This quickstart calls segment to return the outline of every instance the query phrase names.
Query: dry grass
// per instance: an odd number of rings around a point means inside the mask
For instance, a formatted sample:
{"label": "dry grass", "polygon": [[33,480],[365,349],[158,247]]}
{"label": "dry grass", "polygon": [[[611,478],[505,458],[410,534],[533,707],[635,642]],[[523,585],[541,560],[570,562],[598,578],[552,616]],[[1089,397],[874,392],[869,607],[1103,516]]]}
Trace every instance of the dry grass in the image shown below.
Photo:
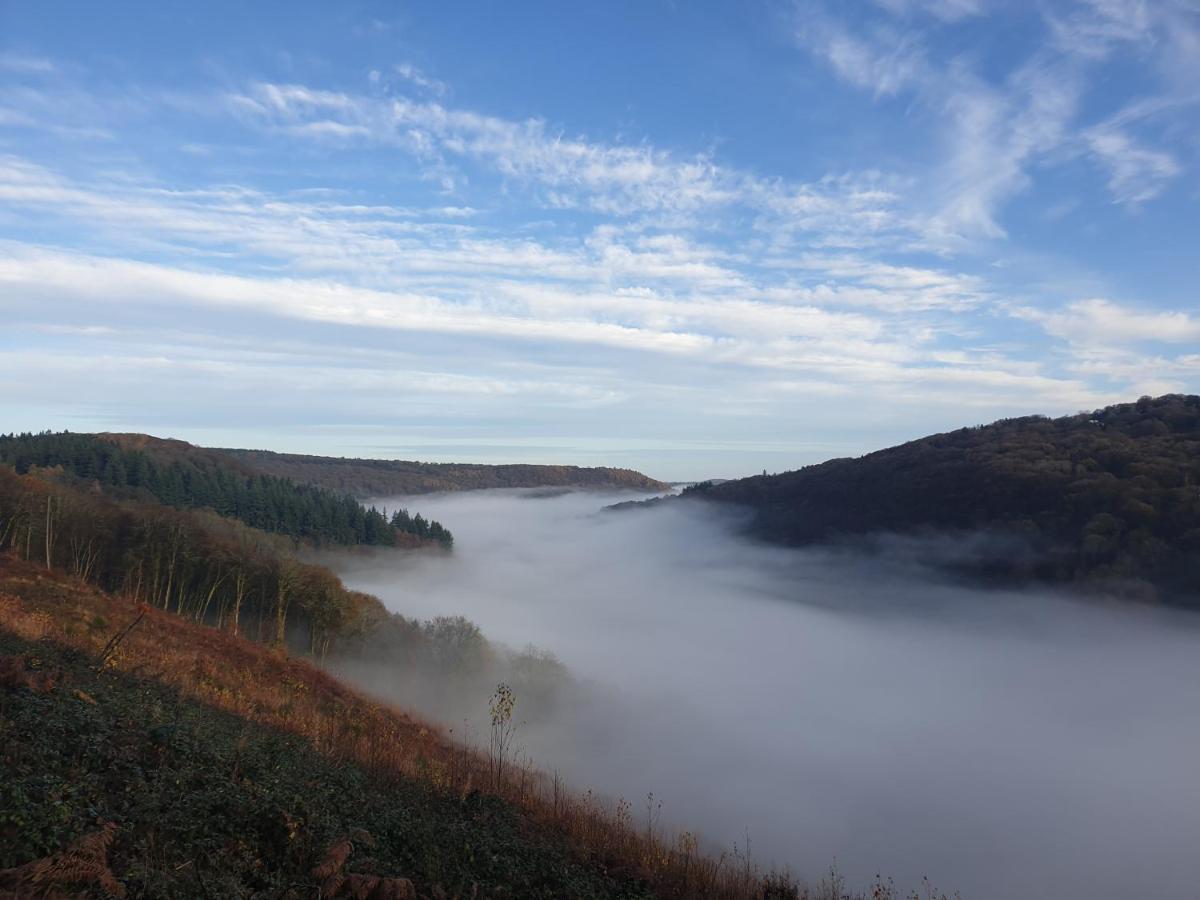
{"label": "dry grass", "polygon": [[134,603],[8,557],[0,557],[0,626],[29,639],[49,639],[101,657],[109,639],[143,613],[144,618],[107,657],[105,666],[165,683],[188,697],[263,725],[300,735],[327,757],[356,762],[378,779],[417,778],[448,794],[466,797],[476,790],[494,794],[516,805],[534,823],[561,831],[581,857],[612,872],[644,879],[660,897],[730,898],[807,897],[786,876],[768,875],[744,854],[710,856],[698,853],[696,838],[687,832],[669,837],[635,825],[628,804],[570,792],[558,780],[528,767],[512,766],[497,784],[485,755],[450,739],[440,728],[357,693],[311,663],[155,609],[142,610]]}

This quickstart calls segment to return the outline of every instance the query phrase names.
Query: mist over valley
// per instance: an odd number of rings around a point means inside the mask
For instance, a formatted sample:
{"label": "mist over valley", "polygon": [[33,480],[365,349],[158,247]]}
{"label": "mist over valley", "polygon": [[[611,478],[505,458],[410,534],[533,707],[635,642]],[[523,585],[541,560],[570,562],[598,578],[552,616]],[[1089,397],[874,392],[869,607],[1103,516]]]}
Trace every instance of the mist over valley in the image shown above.
{"label": "mist over valley", "polygon": [[[745,515],[690,503],[613,514],[602,507],[622,497],[583,492],[547,497],[526,490],[420,497],[421,509],[455,526],[456,553],[402,558],[388,552],[333,561],[348,585],[380,596],[389,607],[414,618],[465,615],[491,639],[519,651],[529,643],[554,654],[567,670],[552,690],[517,691],[520,744],[536,763],[562,772],[573,785],[627,798],[644,819],[647,792],[662,806],[662,826],[690,827],[723,846],[750,844],[753,854],[812,876],[834,862],[858,889],[879,871],[913,887],[927,874],[937,886],[974,898],[1135,895],[1150,873],[1165,896],[1186,896],[1187,865],[1200,817],[1191,789],[1194,748],[1200,740],[1200,702],[1173,688],[1200,677],[1195,616],[1034,589],[991,590],[968,586],[913,562],[911,553],[772,548],[739,535]],[[459,691],[346,663],[345,671],[361,683],[481,741],[487,732],[487,685],[469,680]],[[418,498],[386,498],[387,508],[412,504]]]}
{"label": "mist over valley", "polygon": [[829,0],[545,2],[126,0],[113,4],[0,2],[0,900],[1200,900],[1200,319],[1196,261],[1200,227],[1200,0]]}

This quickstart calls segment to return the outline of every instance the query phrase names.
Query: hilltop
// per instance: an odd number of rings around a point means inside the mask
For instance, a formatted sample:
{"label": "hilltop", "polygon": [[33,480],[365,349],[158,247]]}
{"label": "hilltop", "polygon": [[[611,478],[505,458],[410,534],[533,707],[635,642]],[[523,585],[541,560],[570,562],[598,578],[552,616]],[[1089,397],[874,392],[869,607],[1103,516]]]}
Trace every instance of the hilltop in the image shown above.
{"label": "hilltop", "polygon": [[1139,596],[1159,595],[1170,602],[1200,607],[1200,396],[1167,395],[1059,418],[1029,416],[933,435],[856,458],[840,458],[788,472],[699,485],[685,491],[682,497],[747,507],[754,513],[749,530],[765,540],[790,545],[826,543],[877,534],[949,534],[986,531],[1018,541],[1026,552],[987,559],[981,567],[991,576],[1109,585]]}
{"label": "hilltop", "polygon": [[228,449],[218,451],[259,472],[363,498],[484,489],[554,487],[652,492],[667,491],[671,486],[634,470],[618,468],[520,464],[492,465],[328,457],[278,453],[261,450]]}

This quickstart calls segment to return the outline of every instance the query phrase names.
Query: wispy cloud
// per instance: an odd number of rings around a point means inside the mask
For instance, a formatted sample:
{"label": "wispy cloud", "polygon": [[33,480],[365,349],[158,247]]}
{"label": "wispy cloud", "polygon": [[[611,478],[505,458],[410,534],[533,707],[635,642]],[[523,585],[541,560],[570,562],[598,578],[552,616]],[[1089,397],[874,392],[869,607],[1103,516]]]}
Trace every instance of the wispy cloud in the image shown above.
{"label": "wispy cloud", "polygon": [[1092,153],[1110,172],[1108,186],[1115,200],[1120,203],[1138,204],[1153,199],[1165,189],[1166,183],[1181,173],[1183,169],[1170,153],[1139,146],[1129,135],[1118,129],[1102,126],[1088,130],[1086,140]]}
{"label": "wispy cloud", "polygon": [[1047,331],[1071,343],[1111,347],[1146,342],[1165,344],[1200,344],[1200,317],[1181,311],[1166,311],[1130,308],[1102,298],[1093,298],[1074,302],[1061,311],[1024,310],[1024,315],[1041,323]]}
{"label": "wispy cloud", "polygon": [[394,70],[397,75],[408,82],[437,96],[444,96],[448,91],[448,86],[443,82],[429,76],[416,66],[407,62],[394,65]]}
{"label": "wispy cloud", "polygon": [[841,78],[858,87],[870,90],[876,97],[891,96],[917,85],[929,77],[924,48],[915,33],[901,31],[891,27],[877,30],[870,36],[859,36],[829,19],[817,17],[800,31],[804,42],[825,56],[834,70]]}
{"label": "wispy cloud", "polygon": [[24,74],[42,75],[55,73],[59,70],[55,63],[49,59],[43,57],[6,53],[0,53],[0,70]]}
{"label": "wispy cloud", "polygon": [[[1109,169],[1108,186],[1116,202],[1131,205],[1152,200],[1183,168],[1176,155],[1131,130],[1146,120],[1196,101],[1194,81],[1182,89],[1181,68],[1194,64],[1192,50],[1200,49],[1200,11],[1185,2],[1132,3],[1097,0],[1043,8],[1049,38],[1009,72],[987,74],[972,56],[954,52],[935,55],[913,15],[926,12],[949,24],[988,12],[978,3],[927,4],[902,0],[879,0],[898,20],[855,20],[818,3],[805,6],[798,18],[798,41],[848,83],[870,92],[878,102],[905,98],[934,123],[945,151],[921,178],[938,205],[927,214],[928,235],[936,245],[948,246],[965,237],[1003,238],[1002,214],[1009,201],[1030,188],[1037,166],[1058,165],[1087,154]],[[1080,119],[1096,83],[1095,67],[1121,51],[1156,54],[1164,74],[1163,93],[1143,99],[1090,124]]]}
{"label": "wispy cloud", "polygon": [[892,197],[878,190],[863,190],[850,179],[838,178],[800,185],[724,166],[707,154],[680,155],[647,144],[625,145],[567,137],[540,119],[510,120],[405,97],[383,99],[317,90],[303,86],[261,83],[229,98],[230,107],[255,124],[310,138],[359,138],[371,143],[392,146],[436,167],[462,159],[484,164],[502,178],[536,189],[540,203],[551,208],[588,209],[611,215],[687,213],[740,206],[802,225],[809,217],[817,214],[824,225],[841,214],[843,228],[878,230],[878,221],[889,217]]}

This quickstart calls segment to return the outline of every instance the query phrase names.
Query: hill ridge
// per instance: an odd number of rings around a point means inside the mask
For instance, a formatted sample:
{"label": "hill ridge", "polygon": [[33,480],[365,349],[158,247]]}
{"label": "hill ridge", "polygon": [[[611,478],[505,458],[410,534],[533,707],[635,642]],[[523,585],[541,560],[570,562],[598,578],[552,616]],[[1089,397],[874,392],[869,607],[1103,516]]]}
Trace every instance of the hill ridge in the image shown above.
{"label": "hill ridge", "polygon": [[668,484],[631,469],[604,466],[590,467],[520,463],[507,464],[437,463],[408,460],[349,457],[331,457],[260,450],[222,448],[219,452],[266,473],[347,493],[360,499],[391,495],[501,488],[555,487],[655,491],[670,490]]}
{"label": "hill ridge", "polygon": [[1035,552],[1032,559],[1013,563],[1009,575],[1059,582],[1122,585],[1122,591],[1200,607],[1200,396],[1171,394],[1063,417],[1025,416],[931,435],[855,457],[838,458],[787,472],[692,486],[680,497],[749,507],[754,512],[750,532],[771,542],[794,545],[830,542],[880,533],[958,532],[989,529],[1023,538]]}

